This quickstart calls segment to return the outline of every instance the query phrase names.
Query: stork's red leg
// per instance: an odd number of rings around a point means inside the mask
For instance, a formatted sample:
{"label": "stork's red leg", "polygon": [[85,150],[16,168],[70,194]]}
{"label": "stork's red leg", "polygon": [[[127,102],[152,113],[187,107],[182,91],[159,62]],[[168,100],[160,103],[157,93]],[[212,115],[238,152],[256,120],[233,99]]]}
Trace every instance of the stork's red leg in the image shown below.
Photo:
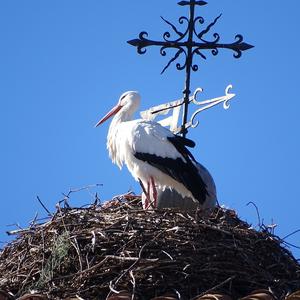
{"label": "stork's red leg", "polygon": [[154,208],[157,208],[158,195],[157,190],[155,184],[154,178],[151,175],[150,179],[152,188],[153,202],[150,204],[153,204]]}
{"label": "stork's red leg", "polygon": [[150,204],[149,189],[149,183],[147,183],[147,191],[143,183],[139,177],[138,180],[142,189],[143,192],[146,198],[145,201],[144,205],[144,209],[148,209],[148,208]]}
{"label": "stork's red leg", "polygon": [[151,193],[150,195],[151,190],[152,182],[150,177],[150,181],[147,181],[147,190],[148,200],[148,204],[147,209],[150,208],[154,209],[152,208],[154,208],[152,199],[151,198]]}

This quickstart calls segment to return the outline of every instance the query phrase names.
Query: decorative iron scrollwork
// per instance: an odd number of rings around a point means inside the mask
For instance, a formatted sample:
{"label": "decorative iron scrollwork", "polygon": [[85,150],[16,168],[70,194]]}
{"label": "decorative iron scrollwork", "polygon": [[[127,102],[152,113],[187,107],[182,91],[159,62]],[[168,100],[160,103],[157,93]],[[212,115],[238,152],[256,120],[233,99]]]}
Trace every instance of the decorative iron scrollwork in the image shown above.
{"label": "decorative iron scrollwork", "polygon": [[[220,36],[218,33],[214,33],[211,41],[205,38],[221,17],[221,14],[217,17],[203,29],[199,31],[197,26],[205,24],[204,18],[200,16],[195,16],[195,6],[204,6],[208,2],[204,1],[188,0],[190,1],[182,1],[178,2],[178,5],[183,6],[189,6],[189,18],[182,16],[178,19],[178,23],[181,25],[187,24],[185,30],[180,30],[174,24],[162,17],[162,20],[172,29],[172,33],[169,31],[164,32],[162,41],[157,41],[148,39],[148,33],[144,31],[139,34],[139,38],[127,41],[129,44],[136,47],[139,54],[143,54],[146,53],[146,48],[150,46],[159,46],[161,55],[166,57],[168,49],[175,49],[175,54],[169,60],[163,69],[161,74],[165,72],[171,64],[181,59],[183,61],[175,63],[178,70],[186,70],[185,86],[184,91],[184,106],[182,128],[181,133],[184,137],[187,132],[186,126],[190,92],[190,87],[191,71],[198,71],[198,64],[193,62],[194,55],[200,56],[202,59],[206,59],[206,55],[202,52],[209,49],[214,56],[218,55],[220,49],[228,49],[234,51],[234,58],[241,58],[243,51],[245,51],[252,48],[253,46],[243,41],[243,36],[239,34],[235,36],[235,42],[227,44],[220,42]],[[174,34],[178,37],[171,38]]]}
{"label": "decorative iron scrollwork", "polygon": [[[171,116],[166,117],[166,118],[159,121],[163,126],[169,126],[171,131],[178,133],[181,129],[178,125],[178,119],[180,110],[184,103],[183,99],[179,99],[166,103],[162,104],[152,107],[147,110],[141,112],[141,118],[148,120],[153,120],[157,117],[161,115],[165,115],[170,114],[171,109],[172,111]],[[230,106],[229,101],[236,95],[230,92],[232,85],[228,85],[225,90],[225,95],[212,99],[199,101],[197,100],[198,94],[203,92],[203,88],[197,88],[189,99],[189,104],[194,104],[199,107],[192,115],[189,121],[185,125],[187,130],[189,128],[194,128],[199,125],[199,121],[194,119],[198,116],[198,114],[215,106],[219,104],[223,103],[223,107],[226,111]]]}
{"label": "decorative iron scrollwork", "polygon": [[[188,19],[189,18],[183,16],[179,18],[178,22],[182,25],[186,22],[187,24],[186,28],[183,32],[177,28],[174,24],[162,17],[161,17],[164,22],[169,25],[178,38],[171,39],[172,34],[168,31],[164,32],[163,37],[163,41],[156,41],[148,39],[148,33],[144,31],[139,34],[139,38],[128,41],[129,44],[137,47],[137,51],[140,55],[146,53],[146,47],[153,46],[159,46],[161,47],[160,51],[161,55],[166,56],[166,49],[171,48],[178,49],[173,57],[169,61],[163,69],[161,73],[164,73],[166,69],[184,53],[185,53],[185,62],[182,64],[176,64],[177,70],[183,70],[187,65],[187,61],[192,59],[195,53],[204,59],[207,57],[200,51],[205,50],[211,50],[211,52],[215,57],[219,52],[220,48],[230,49],[234,51],[234,58],[241,58],[242,52],[254,47],[251,45],[243,42],[243,36],[239,34],[235,36],[236,41],[229,44],[219,43],[220,39],[220,35],[214,32],[213,36],[214,40],[210,41],[204,38],[210,31],[223,14],[220,14],[204,29],[199,32],[197,30],[197,24],[203,25],[205,21],[203,17],[199,16]],[[182,1],[177,4],[184,6],[190,5],[192,9],[196,5],[206,5],[206,1]],[[192,71],[198,71],[198,64],[192,64]],[[192,50],[188,56],[184,48]],[[194,36],[198,37],[199,43],[193,40]]]}
{"label": "decorative iron scrollwork", "polygon": [[204,90],[201,88],[196,89],[193,95],[191,102],[198,106],[202,106],[194,112],[191,117],[190,121],[186,124],[187,128],[191,127],[194,128],[198,126],[199,122],[200,121],[195,121],[196,116],[201,112],[208,109],[221,103],[223,103],[223,107],[226,111],[230,106],[229,100],[230,101],[234,96],[235,98],[235,94],[229,92],[232,88],[232,85],[228,85],[225,90],[225,95],[223,96],[208,100],[201,101],[197,101],[197,97],[198,93],[202,92]]}

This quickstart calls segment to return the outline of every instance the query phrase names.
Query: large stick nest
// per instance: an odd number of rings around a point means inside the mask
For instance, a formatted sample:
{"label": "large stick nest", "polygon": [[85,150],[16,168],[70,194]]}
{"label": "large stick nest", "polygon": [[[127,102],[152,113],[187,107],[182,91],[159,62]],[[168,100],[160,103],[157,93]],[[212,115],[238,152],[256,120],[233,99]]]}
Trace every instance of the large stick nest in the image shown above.
{"label": "large stick nest", "polygon": [[50,220],[42,224],[35,224],[25,230],[18,231],[18,237],[0,252],[0,289],[10,293],[17,297],[34,291],[46,295],[51,299],[62,299],[78,296],[84,299],[103,299],[118,291],[125,290],[134,295],[134,299],[148,299],[171,292],[180,299],[190,299],[198,295],[213,291],[229,295],[236,299],[244,296],[257,289],[269,289],[277,298],[284,298],[287,294],[300,289],[300,264],[282,244],[281,240],[264,227],[258,231],[251,228],[247,223],[240,220],[234,211],[216,207],[210,216],[202,217],[199,212],[189,214],[173,210],[151,211],[143,211],[137,198],[132,201],[115,204],[108,207],[91,206],[87,208],[65,209],[59,208]]}

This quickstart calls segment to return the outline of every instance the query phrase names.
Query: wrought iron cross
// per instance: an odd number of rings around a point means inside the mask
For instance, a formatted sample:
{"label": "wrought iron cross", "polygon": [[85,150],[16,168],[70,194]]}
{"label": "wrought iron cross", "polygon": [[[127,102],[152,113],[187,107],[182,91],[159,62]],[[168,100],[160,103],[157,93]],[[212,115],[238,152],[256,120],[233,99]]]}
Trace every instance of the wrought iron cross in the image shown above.
{"label": "wrought iron cross", "polygon": [[[235,42],[229,44],[219,43],[220,37],[218,33],[213,33],[214,40],[210,41],[206,40],[205,36],[216,23],[221,16],[220,15],[204,29],[200,31],[197,30],[196,25],[200,24],[200,25],[204,24],[204,19],[200,16],[195,17],[195,6],[203,6],[208,3],[204,1],[189,0],[177,2],[179,6],[189,6],[189,18],[182,16],[178,19],[179,24],[188,24],[183,33],[174,25],[162,17],[163,21],[167,23],[178,37],[174,39],[171,39],[171,33],[167,31],[163,35],[163,41],[155,41],[148,39],[148,33],[144,31],[139,34],[139,38],[128,41],[129,44],[136,47],[139,54],[145,54],[147,46],[159,46],[161,55],[166,57],[166,49],[172,48],[177,50],[174,56],[169,61],[162,71],[161,74],[175,61],[179,58],[183,56],[184,58],[182,63],[178,62],[175,67],[179,70],[185,70],[186,75],[185,80],[185,86],[183,92],[184,106],[181,130],[180,132],[184,137],[188,131],[186,127],[188,112],[188,107],[191,91],[190,92],[191,71],[198,71],[198,65],[192,62],[195,54],[206,60],[206,57],[201,50],[211,50],[211,53],[215,56],[219,53],[219,49],[222,48],[233,50],[235,58],[240,58],[243,51],[247,50],[253,47],[252,45],[243,42],[243,36],[239,34],[235,36]],[[193,40],[196,36],[197,41]]]}

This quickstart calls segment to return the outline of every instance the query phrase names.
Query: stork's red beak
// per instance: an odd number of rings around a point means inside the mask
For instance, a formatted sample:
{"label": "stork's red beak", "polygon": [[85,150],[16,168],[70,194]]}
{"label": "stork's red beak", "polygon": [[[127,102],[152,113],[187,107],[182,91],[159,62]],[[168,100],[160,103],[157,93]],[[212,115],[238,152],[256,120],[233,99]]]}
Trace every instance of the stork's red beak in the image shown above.
{"label": "stork's red beak", "polygon": [[122,107],[122,106],[118,104],[110,110],[102,119],[98,121],[98,123],[94,126],[96,127],[102,124],[103,123],[118,112]]}

